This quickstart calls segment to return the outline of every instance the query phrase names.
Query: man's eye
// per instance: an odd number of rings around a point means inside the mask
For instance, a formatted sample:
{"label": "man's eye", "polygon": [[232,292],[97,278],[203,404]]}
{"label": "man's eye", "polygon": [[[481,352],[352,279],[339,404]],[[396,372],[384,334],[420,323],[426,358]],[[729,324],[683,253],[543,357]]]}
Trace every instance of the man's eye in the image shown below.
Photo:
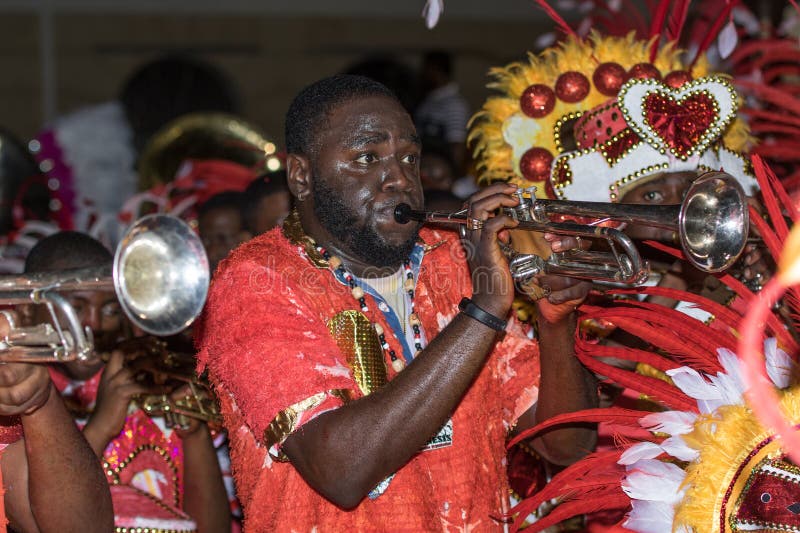
{"label": "man's eye", "polygon": [[643,199],[649,202],[661,202],[664,200],[664,196],[658,191],[648,191],[643,194]]}
{"label": "man's eye", "polygon": [[403,162],[404,161],[411,164],[416,164],[419,158],[416,154],[409,154],[403,158]]}
{"label": "man's eye", "polygon": [[103,316],[111,318],[112,317],[116,317],[120,316],[121,312],[120,307],[116,304],[108,306],[104,306],[101,311]]}
{"label": "man's eye", "polygon": [[359,155],[356,159],[357,162],[362,163],[371,163],[375,161],[377,159],[374,154],[368,153],[367,154],[363,154]]}

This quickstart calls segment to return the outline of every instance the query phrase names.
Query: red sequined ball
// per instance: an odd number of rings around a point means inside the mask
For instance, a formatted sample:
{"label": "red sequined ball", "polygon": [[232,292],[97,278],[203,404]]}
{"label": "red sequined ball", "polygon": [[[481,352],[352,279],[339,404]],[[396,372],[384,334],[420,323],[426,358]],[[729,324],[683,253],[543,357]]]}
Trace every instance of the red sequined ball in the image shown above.
{"label": "red sequined ball", "polygon": [[672,88],[679,88],[692,80],[692,76],[689,72],[682,70],[679,70],[668,73],[664,78],[664,83],[668,86]]}
{"label": "red sequined ball", "polygon": [[653,65],[649,63],[640,63],[635,65],[629,70],[628,75],[629,79],[660,79],[661,77],[660,71]]}
{"label": "red sequined ball", "polygon": [[523,93],[520,98],[520,106],[523,112],[528,116],[532,118],[541,118],[547,115],[553,110],[555,103],[555,92],[549,87],[542,84],[535,84],[528,87]]}
{"label": "red sequined ball", "polygon": [[627,72],[620,64],[612,62],[608,62],[600,64],[595,70],[592,77],[595,86],[602,95],[609,96],[616,96],[621,86],[627,80]]}
{"label": "red sequined ball", "polygon": [[539,147],[533,147],[525,152],[520,161],[520,170],[524,178],[530,181],[541,181],[546,180],[549,176],[552,162],[554,158],[552,154],[546,149]]}
{"label": "red sequined ball", "polygon": [[584,99],[588,94],[590,90],[590,83],[587,77],[579,72],[573,71],[569,71],[560,75],[557,80],[555,88],[556,95],[563,101],[569,103],[575,103]]}

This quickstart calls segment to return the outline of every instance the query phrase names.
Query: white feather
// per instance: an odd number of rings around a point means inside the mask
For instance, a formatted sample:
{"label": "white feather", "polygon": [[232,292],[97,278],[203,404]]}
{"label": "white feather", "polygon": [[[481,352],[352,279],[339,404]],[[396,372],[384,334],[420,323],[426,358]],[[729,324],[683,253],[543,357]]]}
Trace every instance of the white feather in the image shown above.
{"label": "white feather", "polygon": [[629,497],[640,500],[660,501],[675,504],[684,496],[680,486],[685,477],[685,472],[678,466],[652,459],[645,459],[630,467],[628,472],[622,483],[623,490]]}
{"label": "white feather", "polygon": [[636,500],[632,500],[632,509],[623,525],[627,528],[640,533],[672,533],[672,523],[674,519],[674,507],[668,503]]}
{"label": "white feather", "polygon": [[443,0],[427,0],[423,10],[422,14],[425,19],[427,28],[432,29],[436,26],[440,17],[443,12],[444,8]]}
{"label": "white feather", "polygon": [[642,442],[628,448],[620,457],[620,459],[616,462],[621,465],[632,465],[637,462],[644,459],[652,459],[660,455],[664,452],[659,445],[649,442]]}
{"label": "white feather", "polygon": [[790,386],[792,375],[796,371],[795,365],[791,358],[782,350],[777,347],[777,338],[767,338],[764,343],[764,348],[766,363],[766,369],[769,377],[778,388],[782,389]]}
{"label": "white feather", "polygon": [[676,385],[685,393],[696,399],[717,399],[719,396],[715,388],[709,383],[695,370],[689,367],[684,366],[675,369],[667,370],[666,373],[672,378]]}
{"label": "white feather", "polygon": [[719,52],[722,59],[728,58],[736,47],[738,40],[737,32],[732,19],[723,27],[718,36],[717,43]]}
{"label": "white feather", "polygon": [[687,445],[683,438],[677,435],[664,440],[661,445],[662,450],[668,454],[683,461],[695,461],[699,456],[699,451]]}
{"label": "white feather", "polygon": [[665,412],[653,413],[643,417],[638,421],[642,427],[649,430],[666,433],[670,435],[678,435],[687,433],[693,430],[693,425],[697,417],[694,413],[682,411],[663,411]]}

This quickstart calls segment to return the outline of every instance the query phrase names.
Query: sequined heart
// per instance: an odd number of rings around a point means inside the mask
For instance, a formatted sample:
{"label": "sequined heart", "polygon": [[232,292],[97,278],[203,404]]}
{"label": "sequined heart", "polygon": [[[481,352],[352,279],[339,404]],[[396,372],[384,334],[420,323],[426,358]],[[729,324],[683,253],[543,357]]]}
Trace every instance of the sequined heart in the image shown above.
{"label": "sequined heart", "polygon": [[667,144],[675,155],[686,157],[691,154],[694,147],[698,146],[708,131],[717,115],[713,99],[706,93],[691,94],[680,101],[675,101],[670,95],[659,92],[647,94],[644,101],[645,118],[647,123],[663,142]]}
{"label": "sequined heart", "polygon": [[643,140],[658,150],[668,151],[682,160],[703,153],[709,145],[719,138],[735,116],[738,106],[733,88],[727,80],[719,77],[707,77],[698,79],[684,85],[679,89],[673,89],[653,79],[632,79],[621,88],[618,99],[626,122]]}

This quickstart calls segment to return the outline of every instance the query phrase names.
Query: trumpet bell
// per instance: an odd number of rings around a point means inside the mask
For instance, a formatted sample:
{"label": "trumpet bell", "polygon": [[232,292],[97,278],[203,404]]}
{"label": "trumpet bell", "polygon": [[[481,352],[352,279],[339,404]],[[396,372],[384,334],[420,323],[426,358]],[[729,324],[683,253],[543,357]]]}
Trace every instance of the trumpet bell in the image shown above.
{"label": "trumpet bell", "polygon": [[126,233],[115,254],[113,266],[114,287],[123,310],[134,324],[148,333],[159,336],[173,335],[189,326],[202,309],[206,299],[210,275],[208,260],[200,240],[188,225],[176,217],[155,214],[143,217]]}
{"label": "trumpet bell", "polygon": [[681,206],[679,221],[681,245],[690,262],[702,270],[709,272],[718,272],[726,270],[735,262],[742,252],[747,242],[749,223],[749,213],[745,194],[738,182],[722,172],[709,172],[696,179],[686,194],[686,199]]}

